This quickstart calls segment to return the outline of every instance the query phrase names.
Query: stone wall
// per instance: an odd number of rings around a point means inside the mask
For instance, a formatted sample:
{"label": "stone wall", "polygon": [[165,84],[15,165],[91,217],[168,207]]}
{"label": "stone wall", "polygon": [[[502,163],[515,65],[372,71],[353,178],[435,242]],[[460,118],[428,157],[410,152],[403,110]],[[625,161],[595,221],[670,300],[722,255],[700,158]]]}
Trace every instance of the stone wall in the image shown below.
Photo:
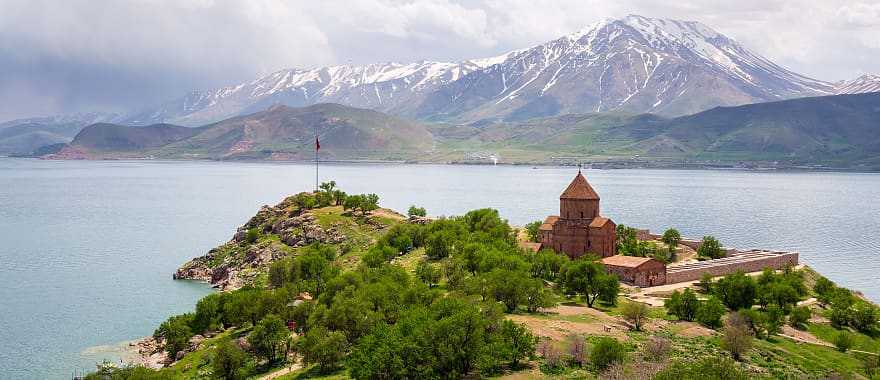
{"label": "stone wall", "polygon": [[[713,276],[722,276],[734,273],[738,271],[749,272],[754,272],[761,271],[768,267],[774,269],[781,269],[787,266],[798,265],[798,252],[745,251],[737,253],[733,256],[723,259],[702,261],[698,266],[690,265],[683,265],[681,269],[672,266],[667,268],[666,283],[669,284],[699,280],[705,272]],[[766,252],[762,257],[757,257],[737,260],[737,256],[748,254],[751,252]]]}

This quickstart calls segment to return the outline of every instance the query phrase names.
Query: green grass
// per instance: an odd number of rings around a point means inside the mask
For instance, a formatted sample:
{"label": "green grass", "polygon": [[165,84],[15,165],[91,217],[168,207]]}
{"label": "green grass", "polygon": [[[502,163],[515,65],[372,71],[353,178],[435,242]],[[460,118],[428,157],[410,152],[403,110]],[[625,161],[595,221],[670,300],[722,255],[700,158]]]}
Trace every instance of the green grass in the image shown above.
{"label": "green grass", "polygon": [[[880,339],[872,337],[863,333],[855,331],[850,331],[854,343],[852,349],[876,353],[880,353]],[[833,343],[835,337],[841,330],[836,329],[829,324],[816,324],[810,323],[807,330],[818,338],[828,342]]]}
{"label": "green grass", "polygon": [[350,379],[350,378],[345,370],[341,370],[328,374],[321,374],[316,365],[312,365],[276,378],[279,380],[289,380],[312,379],[335,380],[341,380]]}
{"label": "green grass", "polygon": [[754,340],[754,348],[748,353],[749,363],[765,368],[774,378],[786,378],[810,376],[826,376],[833,373],[839,373],[843,374],[860,372],[862,367],[862,361],[854,355],[847,353],[842,353],[830,347],[795,342],[785,338],[775,337],[766,340]]}

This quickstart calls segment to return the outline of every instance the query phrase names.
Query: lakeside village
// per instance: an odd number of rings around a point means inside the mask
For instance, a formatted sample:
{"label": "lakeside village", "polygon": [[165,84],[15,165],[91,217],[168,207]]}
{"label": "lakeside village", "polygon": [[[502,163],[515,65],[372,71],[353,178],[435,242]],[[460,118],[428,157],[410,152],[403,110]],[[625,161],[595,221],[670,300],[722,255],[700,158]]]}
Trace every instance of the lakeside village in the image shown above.
{"label": "lakeside village", "polygon": [[798,253],[724,247],[716,238],[686,239],[673,228],[659,234],[620,225],[600,213],[600,197],[580,171],[560,196],[560,213],[516,230],[491,209],[474,210],[460,217],[428,218],[425,210],[413,205],[405,216],[381,207],[375,194],[348,195],[327,181],[317,191],[288,197],[276,206],[263,206],[228,242],[181,266],[174,278],[207,281],[221,291],[199,300],[193,312],[170,317],[151,336],[133,344],[141,357],[137,363],[119,367],[106,362],[86,378],[346,379],[499,378],[709,379],[790,378],[878,378],[879,327],[877,307],[857,293],[840,287],[798,262]]}

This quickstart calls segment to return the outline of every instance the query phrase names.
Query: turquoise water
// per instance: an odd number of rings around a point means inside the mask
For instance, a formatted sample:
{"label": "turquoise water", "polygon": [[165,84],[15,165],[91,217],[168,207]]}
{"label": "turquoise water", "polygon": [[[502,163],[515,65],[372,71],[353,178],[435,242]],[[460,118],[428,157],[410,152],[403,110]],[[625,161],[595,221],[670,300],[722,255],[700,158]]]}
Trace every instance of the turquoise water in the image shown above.
{"label": "turquoise water", "polygon": [[[276,204],[283,196],[314,187],[314,166],[265,163],[40,161],[21,159],[0,159],[0,346],[0,379],[66,379],[76,370],[91,370],[102,357],[117,358],[112,354],[89,347],[114,344],[147,335],[169,315],[191,310],[196,300],[211,290],[203,284],[171,281],[171,274],[178,265],[227,240],[263,204]],[[660,231],[673,225],[686,236],[714,235],[731,247],[799,250],[802,260],[843,285],[861,290],[874,300],[880,300],[877,233],[880,229],[880,174],[648,170],[589,170],[584,173],[602,197],[602,213],[618,222]],[[405,165],[326,165],[321,172],[323,179],[334,179],[348,193],[374,192],[380,195],[384,206],[404,211],[411,203],[426,207],[431,215],[450,215],[481,207],[495,207],[514,224],[523,224],[558,211],[558,195],[576,172],[571,168]]]}

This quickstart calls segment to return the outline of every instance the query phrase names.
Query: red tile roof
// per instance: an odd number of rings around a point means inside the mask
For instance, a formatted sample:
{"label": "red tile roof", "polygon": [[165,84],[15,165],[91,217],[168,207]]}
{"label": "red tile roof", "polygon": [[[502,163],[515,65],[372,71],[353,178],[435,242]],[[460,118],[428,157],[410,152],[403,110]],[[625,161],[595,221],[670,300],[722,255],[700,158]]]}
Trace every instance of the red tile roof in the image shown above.
{"label": "red tile roof", "polygon": [[655,259],[646,257],[641,257],[618,255],[610,256],[602,259],[603,264],[608,265],[622,267],[628,267],[635,268],[640,266],[650,261],[656,261]]}
{"label": "red tile roof", "polygon": [[589,226],[589,227],[594,228],[600,228],[604,226],[609,220],[609,219],[604,217],[598,216],[600,217],[595,217],[591,222]]}
{"label": "red tile roof", "polygon": [[579,171],[577,175],[561,195],[559,199],[575,199],[598,200],[600,199],[598,195],[590,185],[580,171]]}

